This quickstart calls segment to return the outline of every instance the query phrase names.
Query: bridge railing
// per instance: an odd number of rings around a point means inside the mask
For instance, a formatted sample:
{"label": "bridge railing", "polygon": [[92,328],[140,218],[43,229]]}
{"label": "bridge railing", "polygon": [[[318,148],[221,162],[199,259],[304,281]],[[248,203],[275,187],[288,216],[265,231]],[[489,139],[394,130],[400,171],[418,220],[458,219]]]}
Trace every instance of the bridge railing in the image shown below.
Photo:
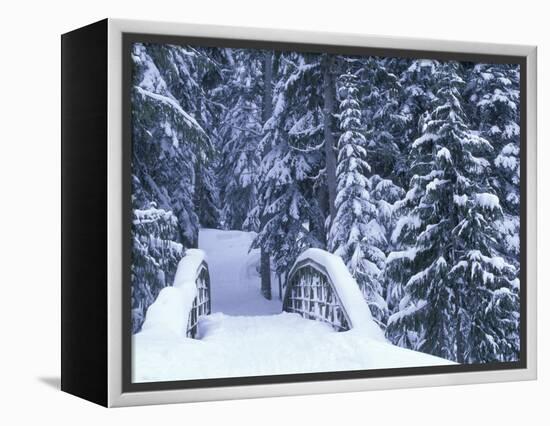
{"label": "bridge railing", "polygon": [[304,318],[328,323],[338,331],[345,331],[351,329],[351,322],[347,313],[336,291],[333,283],[327,270],[321,263],[309,258],[305,258],[295,264],[290,272],[283,301],[283,311],[296,313],[300,314]]}
{"label": "bridge railing", "polygon": [[320,249],[310,248],[300,255],[289,273],[284,292],[283,305],[283,311],[297,313],[307,319],[328,323],[337,331],[346,331],[356,327],[367,331],[371,337],[384,340],[383,333],[373,319],[369,308],[357,283],[350,273],[340,257]]}
{"label": "bridge railing", "polygon": [[186,335],[187,337],[196,338],[198,331],[198,321],[201,316],[210,314],[211,310],[210,283],[210,277],[207,263],[203,260],[197,269],[195,282],[196,288],[196,295],[193,301],[192,307],[189,313]]}
{"label": "bridge railing", "polygon": [[170,332],[192,338],[196,338],[198,333],[198,324],[200,316],[207,315],[211,312],[210,281],[208,265],[203,251],[196,249],[188,249],[178,265],[173,284],[162,289],[154,303],[149,306],[144,323],[142,327],[142,332],[147,332],[152,329],[166,332]]}

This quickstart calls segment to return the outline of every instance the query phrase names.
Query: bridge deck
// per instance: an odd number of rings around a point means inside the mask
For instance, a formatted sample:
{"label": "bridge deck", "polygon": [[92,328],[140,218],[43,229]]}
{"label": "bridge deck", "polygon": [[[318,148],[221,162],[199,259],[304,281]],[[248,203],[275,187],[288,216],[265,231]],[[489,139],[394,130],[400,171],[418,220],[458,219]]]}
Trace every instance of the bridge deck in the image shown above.
{"label": "bridge deck", "polygon": [[[443,359],[400,348],[381,340],[367,327],[357,327],[345,332],[336,332],[329,324],[305,319],[296,313],[281,312],[282,305],[278,298],[276,281],[273,283],[274,299],[268,302],[261,296],[257,267],[259,255],[257,251],[247,252],[253,234],[236,231],[202,230],[199,237],[199,247],[205,252],[210,274],[212,314],[200,318],[198,327],[200,340],[190,339],[173,327],[166,327],[162,321],[156,321],[148,328],[133,336],[134,363],[133,368],[133,380],[137,382],[286,374],[361,369],[374,369],[451,364]],[[166,303],[158,308],[166,311]],[[176,319],[173,323],[177,325],[181,322]]]}

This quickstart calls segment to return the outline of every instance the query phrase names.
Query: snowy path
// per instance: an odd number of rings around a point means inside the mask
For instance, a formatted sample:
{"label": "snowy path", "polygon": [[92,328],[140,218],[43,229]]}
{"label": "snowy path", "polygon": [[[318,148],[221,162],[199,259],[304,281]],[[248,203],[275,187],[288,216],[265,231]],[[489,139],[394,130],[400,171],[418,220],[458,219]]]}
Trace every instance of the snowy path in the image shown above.
{"label": "snowy path", "polygon": [[201,318],[199,324],[199,340],[190,339],[178,330],[185,319],[170,317],[167,304],[160,302],[156,320],[148,311],[149,319],[154,324],[133,336],[133,381],[138,382],[180,380],[353,370],[442,365],[451,363],[443,359],[397,347],[377,338],[365,328],[358,328],[345,332],[335,332],[329,325],[305,319],[296,314],[281,312],[281,303],[278,299],[277,286],[273,284],[274,296],[272,302],[262,298],[257,268],[260,256],[257,251],[247,253],[253,234],[244,232],[202,229],[199,236],[199,247],[206,252],[211,278],[212,314]]}
{"label": "snowy path", "polygon": [[272,285],[272,300],[268,301],[260,294],[260,278],[258,274],[259,256],[259,250],[254,250],[249,253],[248,249],[254,237],[253,233],[238,231],[222,231],[214,229],[201,229],[199,235],[199,248],[205,251],[210,272],[211,286],[212,313],[221,312],[230,315],[259,315],[280,314],[282,306],[279,300],[277,281],[273,278]]}

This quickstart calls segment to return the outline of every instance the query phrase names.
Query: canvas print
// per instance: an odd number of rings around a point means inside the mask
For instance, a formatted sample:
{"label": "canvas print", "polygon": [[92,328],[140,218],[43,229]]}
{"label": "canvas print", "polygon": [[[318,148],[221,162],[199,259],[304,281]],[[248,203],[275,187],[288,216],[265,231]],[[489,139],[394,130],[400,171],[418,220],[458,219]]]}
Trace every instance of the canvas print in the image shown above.
{"label": "canvas print", "polygon": [[466,62],[393,56],[351,55],[301,51],[143,42],[131,44],[130,114],[131,118],[131,326],[132,382],[136,383],[423,367],[508,363],[520,358],[520,68],[518,64]]}

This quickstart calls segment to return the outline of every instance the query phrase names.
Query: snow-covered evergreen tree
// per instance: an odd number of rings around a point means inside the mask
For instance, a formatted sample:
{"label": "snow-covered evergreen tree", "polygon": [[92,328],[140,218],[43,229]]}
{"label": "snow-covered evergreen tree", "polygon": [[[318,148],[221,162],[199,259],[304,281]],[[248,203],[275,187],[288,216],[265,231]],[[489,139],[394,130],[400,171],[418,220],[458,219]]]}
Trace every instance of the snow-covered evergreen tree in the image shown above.
{"label": "snow-covered evergreen tree", "polygon": [[375,317],[380,321],[384,316],[386,307],[380,282],[380,276],[386,256],[378,247],[385,240],[383,230],[377,220],[377,208],[369,193],[370,187],[368,176],[370,168],[366,158],[366,141],[363,133],[364,129],[361,122],[361,112],[358,97],[357,79],[355,75],[347,73],[339,78],[340,110],[339,120],[342,133],[338,142],[337,180],[336,215],[332,223],[329,235],[329,249],[335,253],[340,255],[356,279],[368,302]]}
{"label": "snow-covered evergreen tree", "polygon": [[[412,165],[417,153],[413,148],[413,142],[422,135],[423,127],[428,111],[435,108],[436,97],[434,93],[436,87],[434,79],[439,64],[437,61],[422,59],[413,59],[404,64],[399,75],[399,83],[402,89],[399,104],[400,114],[406,118],[406,124],[403,133],[404,143],[400,154],[404,159],[404,172],[399,175],[406,181],[402,184],[406,193],[404,198],[393,202],[392,209],[393,228],[388,243],[388,252],[384,274],[386,286],[386,299],[392,313],[396,313],[402,310],[407,303],[406,293],[404,288],[410,276],[410,267],[414,259],[416,251],[414,247],[415,241],[413,232],[402,234],[403,228],[413,230],[419,225],[414,215],[410,215],[412,209],[418,205],[422,192],[417,181],[417,171]],[[390,328],[387,332],[392,341],[409,348],[417,348],[422,341],[422,335],[421,324],[416,329],[403,327],[397,332],[395,326]]]}
{"label": "snow-covered evergreen tree", "polygon": [[395,206],[404,196],[404,190],[390,179],[383,179],[378,175],[373,175],[369,180],[371,189],[369,193],[376,206],[376,216],[382,237],[378,239],[378,247],[385,253],[384,263],[379,278],[382,289],[380,294],[384,299],[385,308],[384,310],[386,314],[383,319],[383,328],[387,321],[387,316],[394,311],[396,306],[403,296],[402,285],[401,281],[393,281],[386,272],[387,256],[396,250],[399,245],[392,240],[392,234],[395,228],[398,218],[395,212]]}
{"label": "snow-covered evergreen tree", "polygon": [[387,67],[389,61],[382,58],[370,57],[363,60],[359,73],[361,81],[362,105],[363,120],[366,125],[366,131],[367,149],[373,173],[387,179],[391,178],[395,184],[401,185],[400,180],[404,182],[406,167],[404,163],[405,157],[402,153],[406,141],[405,137],[409,116],[402,111],[401,102],[403,95],[403,89],[398,77]]}
{"label": "snow-covered evergreen tree", "polygon": [[231,64],[229,81],[223,91],[224,100],[229,100],[220,129],[220,147],[221,153],[220,168],[218,178],[222,194],[222,215],[224,226],[229,229],[240,229],[255,230],[254,221],[249,218],[250,213],[257,203],[257,184],[259,163],[261,159],[260,145],[263,125],[261,118],[262,114],[261,104],[263,87],[262,80],[261,54],[250,50],[234,50],[231,55]]}
{"label": "snow-covered evergreen tree", "polygon": [[264,154],[260,165],[259,198],[255,214],[262,226],[253,247],[261,247],[273,257],[275,270],[279,273],[287,273],[297,257],[305,248],[322,246],[322,240],[324,216],[314,191],[316,180],[319,175],[322,162],[322,147],[323,143],[321,99],[315,96],[315,85],[318,80],[319,60],[318,55],[306,55],[291,53],[281,55],[278,62],[279,66],[274,92],[274,106],[272,116],[264,126],[265,135],[260,148]]}
{"label": "snow-covered evergreen tree", "polygon": [[410,64],[402,73],[399,79],[399,83],[402,88],[401,113],[407,117],[406,139],[411,142],[422,135],[422,117],[433,107],[433,103],[437,100],[434,91],[438,89],[435,84],[434,77],[440,64],[438,61],[424,59],[410,60]]}
{"label": "snow-covered evergreen tree", "polygon": [[[485,158],[493,149],[489,142],[470,129],[463,109],[461,92],[464,82],[460,75],[462,70],[460,64],[449,61],[438,68],[436,76],[436,101],[423,126],[423,134],[412,144],[415,155],[412,166],[415,172],[407,198],[416,204],[407,216],[402,217],[395,231],[396,237],[411,244],[403,252],[389,260],[410,266],[410,274],[405,286],[406,293],[400,307],[400,311],[391,316],[388,323],[388,335],[397,343],[411,345],[416,349],[461,362],[470,354],[469,348],[474,340],[475,327],[472,321],[471,300],[484,284],[475,279],[479,275],[467,273],[468,265],[475,261],[482,274],[492,274],[491,282],[512,284],[503,268],[489,268],[488,264],[499,263],[495,254],[498,244],[494,237],[493,220],[501,212],[498,197],[492,194],[488,179],[491,163]],[[490,341],[496,337],[488,333],[484,338]],[[490,260],[484,263],[478,262],[480,256]]]}
{"label": "snow-covered evergreen tree", "polygon": [[141,329],[147,308],[153,303],[161,289],[172,283],[176,271],[177,265],[183,254],[183,246],[176,241],[178,233],[178,225],[176,217],[171,212],[156,208],[154,201],[147,209],[133,209],[132,238],[132,263],[131,270],[132,290],[131,294],[132,300],[132,332],[136,333]]}
{"label": "snow-covered evergreen tree", "polygon": [[[219,120],[221,107],[210,99],[214,96],[210,93],[223,83],[222,71],[226,56],[224,49],[196,48],[188,46],[149,44],[147,50],[156,65],[162,78],[166,83],[168,90],[184,111],[194,118],[208,136],[197,153],[195,168],[194,193],[193,197],[194,207],[200,226],[205,227],[215,227],[219,221],[219,199],[218,188],[215,184],[215,169],[217,156],[215,142],[216,131],[219,126]],[[193,246],[197,243],[195,235]]]}
{"label": "snow-covered evergreen tree", "polygon": [[[377,220],[384,238],[378,238],[377,247],[386,255],[395,249],[390,237],[396,220],[393,206],[403,195],[409,172],[407,158],[409,139],[408,131],[411,121],[410,111],[403,102],[405,90],[400,78],[401,74],[409,68],[410,61],[394,58],[367,57],[359,60],[360,92],[363,106],[362,115],[367,128],[365,133],[367,154],[373,175],[369,180],[371,187],[371,196],[376,204]],[[395,300],[402,295],[400,282],[391,281],[385,273],[379,277],[380,287],[380,295],[384,300],[384,312],[389,313]],[[382,327],[384,327],[388,315],[384,315]]]}
{"label": "snow-covered evergreen tree", "polygon": [[520,196],[519,192],[520,162],[519,153],[520,149],[519,106],[519,69],[518,65],[496,64],[476,64],[472,69],[469,79],[467,94],[471,104],[472,116],[481,135],[491,142],[494,148],[493,154],[490,159],[493,166],[493,172],[490,178],[491,184],[499,198],[504,214],[497,222],[501,237],[506,242],[502,254],[508,262],[518,265],[519,245],[519,208]]}
{"label": "snow-covered evergreen tree", "polygon": [[191,114],[185,111],[170,90],[149,52],[155,50],[142,44],[136,44],[133,49],[134,73],[134,84],[132,92],[132,172],[134,176],[134,192],[141,194],[142,199],[136,199],[134,205],[138,208],[146,207],[150,201],[156,202],[160,208],[174,212],[178,218],[180,239],[186,245],[195,244],[198,232],[199,219],[195,205],[195,198],[196,169],[200,159],[206,157],[206,153],[210,148],[210,140],[205,131]]}

